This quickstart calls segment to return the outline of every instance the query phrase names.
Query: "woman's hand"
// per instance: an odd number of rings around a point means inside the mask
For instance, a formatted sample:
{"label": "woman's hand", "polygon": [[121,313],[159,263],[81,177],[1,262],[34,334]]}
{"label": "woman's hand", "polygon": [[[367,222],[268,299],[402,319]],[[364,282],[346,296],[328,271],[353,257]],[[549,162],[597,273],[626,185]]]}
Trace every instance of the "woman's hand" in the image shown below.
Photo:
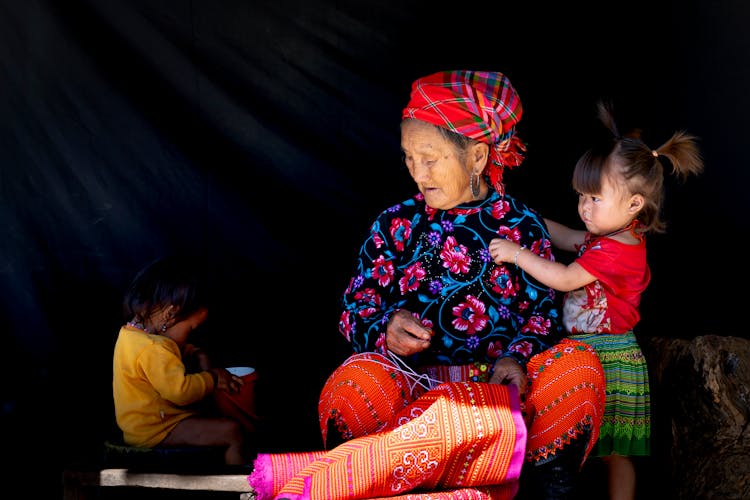
{"label": "woman's hand", "polygon": [[503,384],[511,384],[516,386],[522,399],[526,393],[527,385],[527,377],[525,371],[517,361],[510,357],[505,357],[497,360],[494,366],[494,371],[489,381],[490,383]]}
{"label": "woman's hand", "polygon": [[239,392],[241,387],[245,384],[242,378],[234,375],[224,368],[213,368],[209,370],[215,378],[215,390],[223,390],[232,393]]}
{"label": "woman's hand", "polygon": [[386,332],[386,345],[389,350],[398,355],[403,356],[408,356],[422,351],[429,348],[433,334],[432,330],[425,327],[407,310],[398,310],[391,318],[388,324]]}

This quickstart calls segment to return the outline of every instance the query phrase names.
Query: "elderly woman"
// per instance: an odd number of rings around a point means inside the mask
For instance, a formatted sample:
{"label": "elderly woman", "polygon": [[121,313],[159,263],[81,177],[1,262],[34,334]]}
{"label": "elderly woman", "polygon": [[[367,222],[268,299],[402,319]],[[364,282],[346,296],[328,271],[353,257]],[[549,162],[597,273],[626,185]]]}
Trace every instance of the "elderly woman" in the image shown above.
{"label": "elderly woman", "polygon": [[345,290],[339,328],[355,352],[330,376],[321,393],[319,411],[324,450],[320,452],[258,455],[250,482],[260,498],[417,498],[416,492],[427,498],[512,498],[519,492],[526,498],[570,498],[576,476],[598,436],[604,404],[604,373],[594,349],[562,336],[556,293],[512,264],[494,264],[487,247],[495,236],[509,239],[552,261],[549,235],[540,215],[504,191],[503,170],[521,164],[525,148],[514,131],[523,111],[519,97],[507,77],[498,72],[445,71],[416,80],[402,118],[401,142],[405,163],[420,193],[380,213],[359,252],[356,273]]}

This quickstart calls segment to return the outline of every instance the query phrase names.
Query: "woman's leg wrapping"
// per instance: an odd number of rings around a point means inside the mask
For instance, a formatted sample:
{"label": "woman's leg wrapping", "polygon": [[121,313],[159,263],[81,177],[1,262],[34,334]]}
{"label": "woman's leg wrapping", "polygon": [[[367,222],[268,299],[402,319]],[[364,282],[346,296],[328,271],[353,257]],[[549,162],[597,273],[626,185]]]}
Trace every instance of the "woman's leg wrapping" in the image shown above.
{"label": "woman's leg wrapping", "polygon": [[605,381],[603,369],[595,350],[582,342],[565,339],[559,344],[532,358],[527,367],[530,385],[526,403],[526,410],[529,429],[527,460],[521,487],[521,497],[525,499],[572,499],[579,471],[598,438],[605,401]]}

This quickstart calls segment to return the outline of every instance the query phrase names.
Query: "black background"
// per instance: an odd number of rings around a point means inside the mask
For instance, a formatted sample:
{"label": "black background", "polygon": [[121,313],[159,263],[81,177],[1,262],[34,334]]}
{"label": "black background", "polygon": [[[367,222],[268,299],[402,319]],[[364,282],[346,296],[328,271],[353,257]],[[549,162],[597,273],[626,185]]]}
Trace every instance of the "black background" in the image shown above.
{"label": "black background", "polygon": [[263,380],[258,387],[269,426],[262,445],[269,451],[318,448],[316,401],[325,378],[347,352],[337,328],[340,296],[349,278],[359,244],[376,213],[416,191],[400,161],[398,123],[413,79],[443,69],[498,70],[509,76],[525,105],[518,135],[529,145],[526,163],[505,175],[509,191],[549,217],[577,225],[576,199],[568,181],[576,159],[589,146],[597,98],[611,98],[623,126],[641,128],[645,141],[655,149],[681,128],[700,137],[707,172],[682,184],[670,177],[664,210],[669,232],[648,239],[653,281],[643,299],[639,335],[687,338],[708,334],[747,336],[744,289],[748,283],[744,252],[749,213],[747,143],[750,109],[750,7],[742,0],[725,1],[533,2],[464,3],[440,7],[428,1],[180,0],[0,0],[0,309],[2,404],[0,410],[2,447],[11,462],[2,475],[31,478],[52,496],[57,494],[64,465],[99,448],[112,426],[111,354],[120,323],[120,299],[129,278],[152,258],[179,250],[199,254],[213,276],[215,304],[200,335],[221,363],[257,366]]}

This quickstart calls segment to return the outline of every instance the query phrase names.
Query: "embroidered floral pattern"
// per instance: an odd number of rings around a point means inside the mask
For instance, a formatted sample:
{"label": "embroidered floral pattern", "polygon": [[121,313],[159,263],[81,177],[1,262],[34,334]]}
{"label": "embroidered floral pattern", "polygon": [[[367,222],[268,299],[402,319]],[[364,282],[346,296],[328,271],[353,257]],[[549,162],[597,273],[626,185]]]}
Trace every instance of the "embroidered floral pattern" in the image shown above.
{"label": "embroidered floral pattern", "polygon": [[411,360],[417,365],[462,364],[481,362],[492,364],[499,356],[510,355],[525,364],[529,357],[553,344],[562,332],[559,322],[555,292],[539,283],[514,266],[494,264],[486,246],[492,238],[502,236],[522,244],[538,255],[552,260],[551,245],[540,217],[532,210],[510,197],[492,192],[488,198],[447,210],[437,210],[427,207],[421,194],[383,211],[370,227],[370,234],[360,250],[357,263],[358,272],[350,281],[343,298],[344,309],[339,324],[341,332],[352,344],[356,352],[385,350],[384,333],[388,321],[397,310],[406,309],[435,331],[431,349]]}

